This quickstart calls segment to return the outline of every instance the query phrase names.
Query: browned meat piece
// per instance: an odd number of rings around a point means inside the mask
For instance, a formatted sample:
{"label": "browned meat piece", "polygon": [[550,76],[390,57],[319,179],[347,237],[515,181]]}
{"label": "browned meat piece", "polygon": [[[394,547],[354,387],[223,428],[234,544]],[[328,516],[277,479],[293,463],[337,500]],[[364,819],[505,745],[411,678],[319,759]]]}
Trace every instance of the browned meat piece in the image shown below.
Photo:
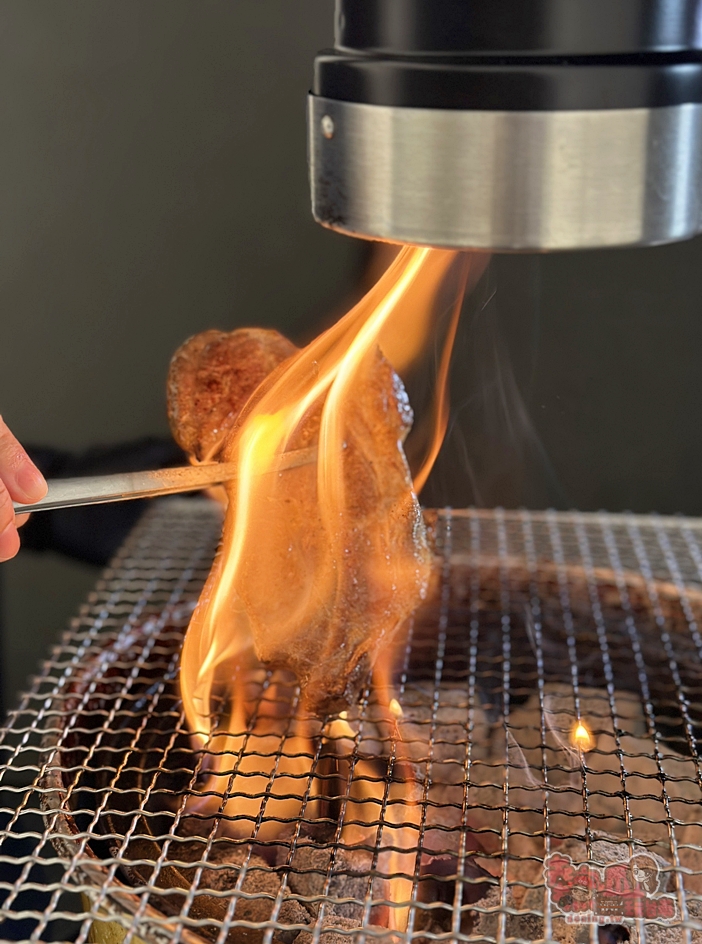
{"label": "browned meat piece", "polygon": [[240,411],[252,393],[269,373],[298,349],[277,331],[252,328],[246,328],[228,333],[216,330],[205,331],[190,338],[176,352],[171,361],[167,384],[169,422],[176,442],[196,461],[206,461],[214,459]]}
{"label": "browned meat piece", "polygon": [[[236,500],[229,500],[222,545],[188,632],[183,658],[203,660],[206,650],[223,652],[236,634],[249,633],[257,655],[264,662],[290,669],[299,677],[309,708],[319,711],[342,707],[353,699],[379,652],[419,602],[427,586],[430,562],[425,530],[402,446],[413,417],[402,383],[379,351],[370,358],[352,401],[343,405],[344,449],[328,459],[339,464],[329,476],[345,493],[345,512],[325,524],[318,494],[318,466],[314,463],[256,480],[257,496],[233,585],[225,587],[226,599],[214,618],[213,598],[223,599],[220,582],[232,549],[238,510]],[[235,460],[240,431],[247,418],[246,402],[259,384],[296,349],[276,332],[251,329],[225,334],[214,330],[192,338],[175,354],[169,377],[169,416],[176,440],[196,459]],[[318,444],[322,403],[311,409],[288,443],[290,451]],[[236,482],[226,486],[232,499],[236,494]],[[245,628],[240,617],[242,605],[246,613]]]}
{"label": "browned meat piece", "polygon": [[[317,464],[307,465],[276,476],[264,503],[260,502],[242,554],[236,590],[245,607],[257,654],[262,661],[293,670],[301,681],[307,706],[318,712],[341,709],[354,699],[382,647],[389,643],[402,623],[419,603],[428,583],[430,558],[423,521],[402,446],[412,418],[405,390],[390,364],[377,352],[356,390],[353,402],[344,406],[345,449],[338,458],[338,471],[345,496],[345,512],[325,528],[319,501]],[[313,410],[289,444],[295,450],[317,442],[321,410]],[[235,502],[231,501],[223,539],[224,556],[231,545],[235,518]]]}

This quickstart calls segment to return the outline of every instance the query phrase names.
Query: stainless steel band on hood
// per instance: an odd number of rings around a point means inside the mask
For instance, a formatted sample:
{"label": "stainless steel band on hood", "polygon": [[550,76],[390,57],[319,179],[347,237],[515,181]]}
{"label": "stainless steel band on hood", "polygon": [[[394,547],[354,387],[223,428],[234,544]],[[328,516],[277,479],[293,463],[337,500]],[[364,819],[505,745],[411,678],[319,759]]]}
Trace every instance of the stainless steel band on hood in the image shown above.
{"label": "stainless steel band on hood", "polygon": [[435,246],[524,250],[559,249],[652,244],[687,238],[702,230],[702,105],[686,104],[665,108],[543,112],[430,110],[347,103],[309,96],[310,164],[314,216],[319,222],[353,235]]}
{"label": "stainless steel band on hood", "polygon": [[504,250],[539,250],[651,244],[687,238],[702,231],[702,0],[490,0],[337,0],[336,47],[318,56],[309,108],[309,150],[313,213],[322,224],[358,236],[429,245]]}

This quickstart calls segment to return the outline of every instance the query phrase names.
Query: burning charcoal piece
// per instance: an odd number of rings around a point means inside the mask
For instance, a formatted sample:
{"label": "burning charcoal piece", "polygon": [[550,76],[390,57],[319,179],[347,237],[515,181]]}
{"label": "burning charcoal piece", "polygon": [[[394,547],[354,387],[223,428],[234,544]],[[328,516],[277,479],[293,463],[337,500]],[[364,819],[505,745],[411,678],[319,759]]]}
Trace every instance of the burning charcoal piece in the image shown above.
{"label": "burning charcoal piece", "polygon": [[[217,839],[206,856],[206,843],[192,840],[170,842],[167,861],[160,870],[156,883],[159,888],[181,889],[184,893],[166,896],[161,904],[169,913],[178,914],[183,905],[185,894],[198,878],[198,890],[189,913],[192,918],[211,921],[212,925],[202,929],[206,937],[216,941],[219,926],[226,916],[230,905],[230,897],[209,895],[208,891],[231,892],[237,899],[233,918],[234,922],[264,922],[270,920],[276,898],[280,891],[281,879],[265,860],[250,852],[249,846]],[[296,925],[309,923],[309,914],[293,900],[284,900],[279,913],[280,924]],[[145,839],[136,839],[129,844],[128,853],[130,858],[156,860],[159,854],[158,845]],[[261,944],[265,932],[236,927],[228,935],[228,944]],[[152,880],[153,869],[144,865],[132,865],[124,861],[123,870],[132,884],[146,884]],[[289,933],[283,930],[280,944],[290,944],[298,934],[291,929]],[[238,888],[242,868],[247,868],[244,880]],[[183,867],[176,862],[188,862],[192,865]]]}
{"label": "burning charcoal piece", "polygon": [[[275,899],[280,889],[280,878],[273,872],[265,861],[253,855],[248,863],[246,875],[239,891],[243,894],[256,897],[237,897],[233,918],[234,922],[264,922],[270,919],[273,909]],[[238,876],[234,869],[226,868],[218,871],[213,868],[204,871],[202,881],[203,886],[216,890],[233,892]],[[246,944],[259,944],[263,939],[264,931],[236,928],[232,933],[236,940]],[[220,899],[227,908],[230,903],[228,898]],[[233,877],[234,885],[230,884]]]}
{"label": "burning charcoal piece", "polygon": [[[323,919],[322,930],[319,938],[320,944],[349,944],[354,939],[348,932],[354,930],[360,930],[361,926],[358,922],[344,917],[335,916]],[[295,940],[295,944],[313,944],[314,938],[313,930],[301,932]],[[378,933],[385,929],[372,926],[367,926],[364,930]],[[373,939],[369,934],[369,940]]]}
{"label": "burning charcoal piece", "polygon": [[201,837],[205,841],[216,827],[217,823],[216,818],[211,816],[205,816],[198,814],[194,814],[188,811],[180,819],[178,823],[177,832],[180,837]]}
{"label": "burning charcoal piece", "polygon": [[434,941],[436,936],[444,935],[451,930],[451,922],[446,920],[446,909],[440,909],[435,916],[434,909],[428,910],[423,910],[417,907],[415,913],[416,914],[414,926],[415,932],[422,932],[426,937],[420,935],[414,938],[417,944],[429,944]]}
{"label": "burning charcoal piece", "polygon": [[[476,903],[482,910],[472,910],[468,911],[460,929],[465,933],[482,938],[499,940],[503,938],[499,932],[501,912],[515,910],[516,905],[508,889],[503,909],[500,888],[493,886],[482,900]],[[519,938],[529,941],[537,941],[543,938],[544,929],[543,918],[537,914],[514,914],[506,913],[504,938]]]}
{"label": "burning charcoal piece", "polygon": [[253,328],[246,328],[227,333],[215,330],[206,331],[192,337],[178,349],[172,359],[167,382],[169,420],[174,437],[183,450],[197,461],[210,461],[215,458],[224,440],[250,396],[271,371],[297,350],[294,345],[276,331]]}
{"label": "burning charcoal piece", "polygon": [[281,906],[276,919],[277,928],[273,936],[274,944],[290,944],[297,939],[301,932],[300,928],[294,926],[310,924],[312,917],[298,900],[286,896]]}
{"label": "burning charcoal piece", "polygon": [[[255,854],[251,854],[247,846],[236,845],[225,840],[216,840],[212,846],[207,860],[209,865],[204,868],[200,881],[200,888],[217,891],[235,891],[241,868],[246,863],[247,873],[240,890],[244,895],[261,896],[260,898],[239,898],[234,915],[234,921],[268,921],[273,913],[274,901],[280,890],[281,880],[278,874],[272,870],[267,862]],[[286,895],[277,914],[276,923],[290,928],[280,927],[276,930],[273,940],[278,944],[292,944],[300,930],[297,926],[310,924],[310,915],[300,903]],[[237,939],[255,944],[263,939],[263,933],[245,929],[245,935],[241,938],[241,929],[235,929],[231,935]],[[204,853],[204,846],[200,846],[199,859]]]}
{"label": "burning charcoal piece", "polygon": [[338,852],[335,860],[334,869],[329,885],[329,897],[334,898],[347,898],[352,900],[344,902],[330,902],[325,913],[338,915],[362,923],[365,904],[368,899],[385,899],[390,893],[389,882],[378,875],[374,878],[370,887],[370,879],[373,856],[371,852],[364,850],[345,849]]}
{"label": "burning charcoal piece", "polygon": [[[307,845],[298,845],[294,854],[288,880],[289,886],[294,893],[306,899],[310,899],[323,895],[327,874],[331,864],[332,849]],[[318,903],[305,903],[316,913],[318,909]]]}
{"label": "burning charcoal piece", "polygon": [[[277,894],[280,881],[269,882],[268,878],[271,874],[275,880],[275,873],[271,873],[268,865],[263,859],[250,853],[246,846],[233,846],[227,843],[215,843],[212,848],[208,857],[208,866],[203,871],[200,883],[203,888],[218,891],[226,891],[235,889],[242,865],[246,864],[246,876],[241,891],[248,891],[248,885],[252,885],[257,892],[260,885],[267,885],[271,894]],[[260,893],[264,893],[263,887]]]}
{"label": "burning charcoal piece", "polygon": [[629,941],[631,937],[630,930],[622,925],[617,924],[615,925],[605,925],[598,927],[598,944],[622,944]]}
{"label": "burning charcoal piece", "polygon": [[447,856],[435,857],[424,861],[420,868],[420,878],[417,891],[417,900],[426,907],[417,907],[415,917],[415,928],[430,933],[440,934],[451,930],[452,922],[452,903],[455,892],[456,868],[456,858]]}
{"label": "burning charcoal piece", "polygon": [[[428,903],[435,903],[443,902],[449,905],[453,903],[455,895],[455,885],[458,874],[458,859],[454,856],[445,854],[439,855],[425,854],[421,863],[418,893],[418,900]],[[496,880],[473,859],[466,859],[461,867],[462,899],[464,904],[472,903],[482,900]]]}
{"label": "burning charcoal piece", "polygon": [[[389,896],[389,882],[376,876],[369,894],[372,854],[364,850],[338,849],[334,858],[334,865],[332,870],[332,849],[301,845],[296,849],[288,879],[289,886],[294,893],[304,899],[305,906],[314,917],[319,913],[320,899],[325,898],[325,914],[338,916],[361,923],[363,919],[365,903],[369,897],[384,900]],[[335,901],[331,899],[352,899],[347,901]]]}
{"label": "burning charcoal piece", "polygon": [[[196,869],[164,863],[157,871],[156,866],[162,850],[157,843],[145,838],[137,838],[130,842],[126,853],[122,858],[121,870],[129,883],[135,886],[154,884],[157,888],[168,889],[171,893],[160,898],[160,908],[166,915],[177,915],[181,912],[196,875]],[[201,892],[196,894],[189,909],[189,916],[195,919],[212,923],[202,928],[203,934],[212,941],[217,939],[217,927],[225,919],[228,905],[226,898],[209,895],[207,886],[201,882]],[[171,857],[173,861],[187,861],[192,855],[192,862],[198,861],[194,843],[177,844],[177,850]],[[260,938],[248,937],[242,944],[260,944]],[[237,873],[228,869],[228,880],[236,882]],[[204,867],[202,877],[204,881],[211,870]],[[232,933],[227,937],[228,944],[234,944],[234,937]],[[146,860],[133,863],[129,860]]]}

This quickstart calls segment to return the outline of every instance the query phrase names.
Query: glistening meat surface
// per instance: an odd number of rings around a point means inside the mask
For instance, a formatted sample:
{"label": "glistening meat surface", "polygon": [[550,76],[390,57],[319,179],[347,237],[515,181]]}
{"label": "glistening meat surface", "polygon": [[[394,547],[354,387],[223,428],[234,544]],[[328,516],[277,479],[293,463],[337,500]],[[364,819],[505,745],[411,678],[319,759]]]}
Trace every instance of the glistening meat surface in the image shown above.
{"label": "glistening meat surface", "polygon": [[[319,501],[320,467],[315,463],[264,477],[265,500],[256,504],[255,515],[239,553],[236,581],[227,591],[226,605],[217,607],[216,626],[212,627],[213,607],[233,547],[238,513],[236,483],[231,484],[221,547],[184,643],[204,662],[212,645],[213,632],[230,639],[246,631],[261,661],[293,670],[301,682],[306,705],[315,712],[337,710],[352,701],[378,654],[425,594],[431,564],[424,526],[402,445],[413,419],[403,384],[377,348],[365,360],[359,384],[343,418],[345,432],[342,455],[335,457],[339,474],[334,486],[344,494],[343,513],[325,517]],[[188,341],[185,350],[176,354],[169,382],[169,414],[177,440],[196,458],[214,455],[234,459],[254,390],[270,371],[279,366],[292,345],[275,332],[238,332],[226,337],[212,331]],[[287,442],[289,451],[318,445],[324,397],[310,407]],[[219,438],[225,425],[230,431],[223,446]],[[226,684],[225,665],[219,679]]]}
{"label": "glistening meat surface", "polygon": [[172,359],[167,380],[167,396],[168,416],[173,436],[184,451],[196,462],[216,459],[226,437],[251,394],[275,367],[296,352],[295,346],[276,331],[250,328],[227,332],[209,330],[191,337],[178,349]]}

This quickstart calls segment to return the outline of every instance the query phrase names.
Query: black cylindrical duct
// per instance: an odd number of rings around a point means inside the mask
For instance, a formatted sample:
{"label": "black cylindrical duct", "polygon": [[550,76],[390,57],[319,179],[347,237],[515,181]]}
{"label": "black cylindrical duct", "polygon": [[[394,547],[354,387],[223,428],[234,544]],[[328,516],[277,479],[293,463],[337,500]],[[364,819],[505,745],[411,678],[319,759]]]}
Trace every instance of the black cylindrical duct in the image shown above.
{"label": "black cylindrical duct", "polygon": [[504,249],[544,249],[662,242],[691,236],[702,227],[702,0],[362,0],[337,0],[335,49],[318,55],[310,104],[310,149],[313,208],[319,222],[363,236],[434,245]]}

